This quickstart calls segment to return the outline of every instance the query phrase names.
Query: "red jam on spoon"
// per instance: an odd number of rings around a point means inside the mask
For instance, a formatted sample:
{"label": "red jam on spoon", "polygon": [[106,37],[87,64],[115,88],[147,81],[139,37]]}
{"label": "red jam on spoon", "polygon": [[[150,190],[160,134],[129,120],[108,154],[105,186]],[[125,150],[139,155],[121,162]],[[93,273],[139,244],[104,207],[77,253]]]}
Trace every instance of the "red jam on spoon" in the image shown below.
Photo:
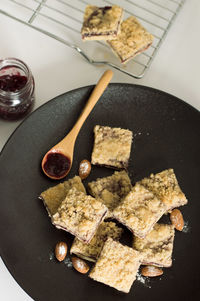
{"label": "red jam on spoon", "polygon": [[61,153],[55,152],[51,152],[47,154],[45,163],[44,164],[43,168],[45,172],[53,178],[59,178],[63,177],[70,168],[71,167],[71,163],[70,159]]}

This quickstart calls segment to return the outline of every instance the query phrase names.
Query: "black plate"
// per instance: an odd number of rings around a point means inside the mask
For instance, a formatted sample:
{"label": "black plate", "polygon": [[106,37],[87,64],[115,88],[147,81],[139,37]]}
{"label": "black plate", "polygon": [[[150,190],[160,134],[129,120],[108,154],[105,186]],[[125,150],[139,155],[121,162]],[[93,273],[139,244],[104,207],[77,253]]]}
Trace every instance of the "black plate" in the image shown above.
{"label": "black plate", "polygon": [[[123,294],[114,289],[94,281],[70,268],[66,264],[58,262],[51,256],[56,243],[61,240],[66,240],[70,246],[72,240],[72,236],[63,231],[57,229],[51,224],[43,205],[37,197],[46,188],[57,183],[45,177],[40,168],[41,159],[48,149],[61,139],[72,127],[85,104],[94,86],[85,87],[69,92],[54,99],[41,107],[29,116],[17,129],[6,144],[0,156],[0,190],[1,194],[0,209],[1,256],[12,275],[27,293],[35,300],[47,301],[56,300],[81,301],[142,300],[156,301],[175,300],[198,300],[200,296],[199,286],[200,280],[200,242],[199,238],[200,224],[200,202],[199,197],[200,119],[199,112],[187,104],[171,95],[146,87],[124,84],[111,84],[107,89],[82,128],[76,143],[73,167],[68,178],[77,174],[79,162],[83,159],[90,159],[93,141],[93,127],[97,124],[126,128],[133,130],[134,138],[129,169],[130,175],[133,183],[148,175],[152,172],[158,172],[167,168],[174,168],[176,174],[181,187],[189,200],[189,204],[181,209],[189,229],[188,233],[176,233],[172,268],[165,269],[164,274],[161,278],[150,280],[151,289],[136,280],[129,294]],[[98,176],[110,175],[113,170],[97,167],[93,167],[91,174],[85,184]]]}

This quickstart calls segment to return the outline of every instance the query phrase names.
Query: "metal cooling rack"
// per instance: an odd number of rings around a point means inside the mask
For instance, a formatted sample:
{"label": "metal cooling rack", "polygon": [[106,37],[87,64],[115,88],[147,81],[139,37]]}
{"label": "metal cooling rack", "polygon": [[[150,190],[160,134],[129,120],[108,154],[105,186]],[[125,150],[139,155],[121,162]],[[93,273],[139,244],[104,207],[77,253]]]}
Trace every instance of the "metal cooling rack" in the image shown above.
{"label": "metal cooling rack", "polygon": [[[1,0],[0,7],[0,13],[5,15],[57,40],[67,46],[72,48],[85,58],[89,63],[97,65],[107,65],[116,69],[135,78],[142,78],[152,61],[174,20],[185,1],[186,0],[120,0],[110,1],[104,0],[100,1],[68,0]],[[82,42],[80,32],[82,24],[84,10],[87,4],[91,4],[101,6],[117,4],[124,8],[124,19],[131,15],[136,16],[147,30],[153,34],[155,38],[153,44],[147,51],[142,53],[123,66],[114,55],[107,44],[103,42]]]}

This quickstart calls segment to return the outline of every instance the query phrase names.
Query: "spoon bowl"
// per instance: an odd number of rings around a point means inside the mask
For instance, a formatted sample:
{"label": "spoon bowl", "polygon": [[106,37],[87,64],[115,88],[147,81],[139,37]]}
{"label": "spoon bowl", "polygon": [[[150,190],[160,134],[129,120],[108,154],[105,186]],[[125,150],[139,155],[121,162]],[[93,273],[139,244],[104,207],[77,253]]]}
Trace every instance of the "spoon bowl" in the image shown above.
{"label": "spoon bowl", "polygon": [[51,179],[59,180],[65,177],[69,172],[71,168],[73,160],[74,147],[76,139],[81,128],[84,122],[101,96],[105,90],[109,83],[114,73],[110,70],[106,70],[98,82],[91,94],[88,100],[84,109],[83,110],[74,126],[68,134],[59,142],[48,151],[44,156],[41,164],[43,172]]}

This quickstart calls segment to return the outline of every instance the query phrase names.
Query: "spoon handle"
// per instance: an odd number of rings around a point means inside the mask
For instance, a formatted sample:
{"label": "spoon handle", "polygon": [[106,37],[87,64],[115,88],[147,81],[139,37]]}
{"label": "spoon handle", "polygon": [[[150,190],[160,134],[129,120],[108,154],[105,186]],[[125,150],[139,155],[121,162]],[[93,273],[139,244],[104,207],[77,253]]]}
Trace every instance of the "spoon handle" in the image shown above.
{"label": "spoon handle", "polygon": [[110,70],[106,70],[108,71],[105,71],[101,78],[99,80],[92,92],[87,102],[85,107],[79,117],[77,121],[72,129],[69,134],[72,134],[74,138],[76,138],[84,122],[88,116],[99,99],[108,85],[113,75],[113,72]]}
{"label": "spoon handle", "polygon": [[[66,176],[69,172],[71,168],[73,160],[74,147],[77,136],[84,122],[99,99],[103,93],[110,81],[114,73],[110,70],[107,70],[102,76],[93,90],[83,110],[74,126],[70,132],[57,144],[48,151],[43,158],[42,163],[42,168],[45,174],[49,177],[53,179],[61,179]],[[55,153],[58,159],[55,159]],[[63,158],[65,159],[63,164]],[[67,158],[67,164],[65,163]]]}

